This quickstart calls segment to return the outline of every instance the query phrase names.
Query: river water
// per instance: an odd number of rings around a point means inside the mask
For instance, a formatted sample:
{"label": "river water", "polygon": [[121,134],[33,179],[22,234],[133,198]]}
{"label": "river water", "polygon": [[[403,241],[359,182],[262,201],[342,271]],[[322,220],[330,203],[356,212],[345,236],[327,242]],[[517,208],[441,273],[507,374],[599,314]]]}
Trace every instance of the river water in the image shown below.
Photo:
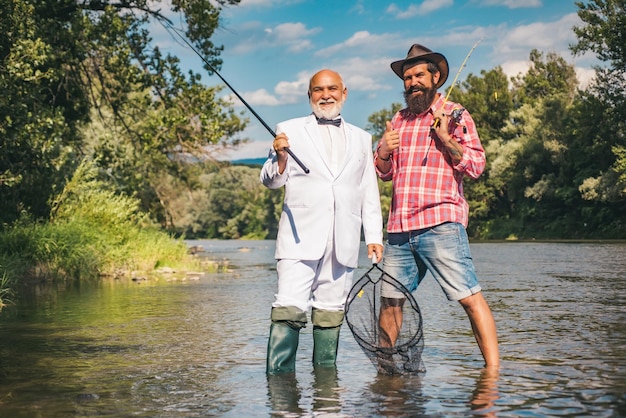
{"label": "river water", "polygon": [[[416,293],[423,317],[425,344],[423,355],[426,373],[415,377],[380,376],[353,339],[347,326],[342,327],[337,371],[314,371],[311,364],[312,338],[310,325],[301,334],[296,376],[267,379],[264,371],[270,308],[275,288],[274,241],[190,241],[189,245],[203,245],[206,256],[229,266],[219,273],[178,280],[122,281],[103,280],[90,283],[32,286],[15,305],[0,311],[0,417],[210,417],[283,417],[494,416],[537,417],[550,416],[626,416],[626,243],[471,243],[471,248],[484,292],[497,320],[502,364],[498,374],[482,369],[482,360],[461,306],[447,300],[430,276]],[[357,278],[370,266],[363,250]]]}

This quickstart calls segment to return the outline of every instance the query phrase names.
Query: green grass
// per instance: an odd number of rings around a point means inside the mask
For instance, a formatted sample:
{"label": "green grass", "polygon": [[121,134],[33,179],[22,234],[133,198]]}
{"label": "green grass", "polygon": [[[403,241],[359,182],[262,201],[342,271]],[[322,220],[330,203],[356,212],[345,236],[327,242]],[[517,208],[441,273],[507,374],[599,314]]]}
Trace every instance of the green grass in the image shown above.
{"label": "green grass", "polygon": [[8,304],[12,302],[10,298],[13,296],[12,284],[6,275],[2,275],[0,278],[0,309]]}
{"label": "green grass", "polygon": [[198,260],[189,255],[185,243],[163,232],[138,210],[137,199],[115,193],[97,179],[95,169],[87,165],[82,165],[60,195],[52,203],[52,216],[48,222],[34,221],[26,215],[16,223],[0,231],[0,303],[11,295],[11,287],[19,280],[31,278],[56,280],[61,279],[90,279],[95,277],[129,275],[138,272],[148,275],[157,268],[166,266],[178,270],[199,270],[200,266]]}

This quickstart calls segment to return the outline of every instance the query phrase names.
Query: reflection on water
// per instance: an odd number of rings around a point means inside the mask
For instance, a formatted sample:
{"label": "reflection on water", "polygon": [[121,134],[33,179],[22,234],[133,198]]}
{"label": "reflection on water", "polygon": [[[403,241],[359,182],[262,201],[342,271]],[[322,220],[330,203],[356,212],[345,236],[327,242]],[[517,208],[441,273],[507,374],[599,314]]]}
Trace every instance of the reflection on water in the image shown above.
{"label": "reflection on water", "polygon": [[367,386],[368,392],[363,394],[365,399],[370,399],[372,409],[378,411],[379,416],[406,416],[407,412],[419,416],[426,413],[425,405],[427,400],[423,396],[422,388],[423,380],[420,375],[410,376],[386,375],[380,374]]}
{"label": "reflection on water", "polygon": [[268,376],[268,397],[270,401],[271,410],[272,414],[277,415],[288,416],[288,414],[294,414],[299,417],[304,411],[300,406],[301,396],[301,389],[297,380],[295,373],[287,373],[283,375],[276,375]]}
{"label": "reflection on water", "polygon": [[337,369],[333,367],[314,367],[313,396],[313,410],[319,413],[328,413],[326,414],[339,413],[341,410],[341,404],[339,396],[340,390]]}
{"label": "reflection on water", "polygon": [[[309,416],[548,416],[561,415],[626,416],[626,244],[490,243],[472,244],[472,254],[487,298],[497,319],[502,364],[499,370],[483,369],[481,356],[459,303],[448,302],[432,278],[427,278],[416,295],[423,315],[425,345],[422,358],[428,372],[420,376],[379,376],[345,326],[340,337],[337,368],[313,368],[311,326],[301,332],[295,375],[265,377],[265,363],[270,307],[275,289],[274,241],[193,241],[189,245],[202,245],[208,257],[227,261],[230,270],[192,280],[136,282],[110,281],[32,287],[15,306],[0,312],[0,416],[21,417],[116,416],[176,417]],[[360,274],[366,272],[369,263],[362,250]]]}
{"label": "reflection on water", "polygon": [[494,409],[495,404],[499,397],[498,387],[499,373],[499,368],[495,367],[487,367],[482,370],[478,379],[470,401],[471,409],[474,415],[490,417],[494,417],[497,416]]}
{"label": "reflection on water", "polygon": [[337,369],[332,367],[313,367],[313,379],[311,383],[311,399],[307,401],[303,401],[302,388],[295,373],[288,373],[280,375],[275,375],[267,376],[268,396],[271,415],[280,416],[301,416],[307,412],[303,404],[310,401],[311,405],[310,409],[318,414],[337,414],[341,412],[340,386],[339,385]]}

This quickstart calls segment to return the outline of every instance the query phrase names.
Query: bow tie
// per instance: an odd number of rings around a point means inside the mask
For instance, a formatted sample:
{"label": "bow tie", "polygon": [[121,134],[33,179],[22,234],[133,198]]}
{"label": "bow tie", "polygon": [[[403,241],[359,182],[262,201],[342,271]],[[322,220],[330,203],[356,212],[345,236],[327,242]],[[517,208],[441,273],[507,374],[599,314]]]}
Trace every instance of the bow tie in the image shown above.
{"label": "bow tie", "polygon": [[333,125],[336,127],[340,127],[341,123],[341,118],[335,119],[329,119],[321,118],[317,118],[317,123],[320,125]]}

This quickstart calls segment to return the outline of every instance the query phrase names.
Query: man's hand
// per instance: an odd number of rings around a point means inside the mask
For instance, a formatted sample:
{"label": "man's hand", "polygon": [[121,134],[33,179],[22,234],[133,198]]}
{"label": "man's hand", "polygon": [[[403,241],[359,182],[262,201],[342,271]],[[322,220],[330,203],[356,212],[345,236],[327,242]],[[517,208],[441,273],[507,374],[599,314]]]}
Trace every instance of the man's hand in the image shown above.
{"label": "man's hand", "polygon": [[434,117],[435,119],[432,127],[437,135],[437,136],[444,144],[452,139],[452,138],[449,132],[450,116],[445,114],[445,112],[442,108],[434,113]]}
{"label": "man's hand", "polygon": [[448,153],[451,157],[454,164],[458,164],[462,160],[463,154],[463,148],[450,134],[450,124],[451,122],[450,115],[447,115],[443,109],[434,112],[435,120],[433,128],[437,136],[444,146]]}
{"label": "man's hand", "polygon": [[398,131],[393,129],[390,121],[386,121],[386,129],[380,141],[381,145],[378,151],[378,157],[384,161],[388,161],[392,153],[395,149],[399,148],[400,142],[400,137]]}
{"label": "man's hand", "polygon": [[273,142],[273,147],[279,157],[284,156],[286,159],[287,153],[284,149],[289,147],[289,145],[288,138],[285,133],[278,133]]}
{"label": "man's hand", "polygon": [[284,171],[286,166],[288,154],[286,150],[289,146],[288,138],[285,133],[280,133],[276,135],[276,136],[273,142],[273,148],[277,154],[279,174],[282,174]]}
{"label": "man's hand", "polygon": [[368,257],[370,260],[371,258],[373,263],[377,263],[381,261],[382,261],[383,251],[383,246],[379,244],[369,244],[367,245],[368,251]]}

